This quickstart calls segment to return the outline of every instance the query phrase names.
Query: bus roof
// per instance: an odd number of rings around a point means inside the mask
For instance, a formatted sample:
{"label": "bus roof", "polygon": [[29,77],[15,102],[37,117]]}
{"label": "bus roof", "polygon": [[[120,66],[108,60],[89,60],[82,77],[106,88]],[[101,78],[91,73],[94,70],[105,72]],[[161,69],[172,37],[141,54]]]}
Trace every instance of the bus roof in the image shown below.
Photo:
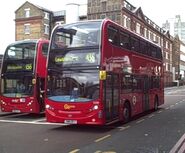
{"label": "bus roof", "polygon": [[9,44],[8,46],[22,43],[37,43],[39,41],[48,41],[50,40],[42,39],[29,39],[25,40],[19,40]]}
{"label": "bus roof", "polygon": [[156,46],[157,47],[161,48],[161,46],[142,36],[126,28],[111,20],[107,18],[102,19],[92,20],[80,21],[74,22],[69,24],[57,25],[55,26],[64,26],[65,25],[65,26],[73,24],[77,24],[80,23],[78,24],[82,23],[97,22],[102,22],[102,24],[106,22],[110,22],[114,24],[120,28],[121,28],[126,31],[129,32],[129,33],[134,35],[152,44]]}

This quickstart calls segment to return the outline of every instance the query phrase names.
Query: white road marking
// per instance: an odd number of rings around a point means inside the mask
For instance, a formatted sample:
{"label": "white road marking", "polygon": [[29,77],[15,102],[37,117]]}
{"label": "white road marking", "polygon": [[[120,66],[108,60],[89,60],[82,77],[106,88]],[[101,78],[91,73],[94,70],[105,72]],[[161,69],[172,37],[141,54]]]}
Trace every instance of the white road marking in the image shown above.
{"label": "white road marking", "polygon": [[158,114],[163,112],[164,111],[159,111],[157,112]]}
{"label": "white road marking", "polygon": [[146,119],[142,119],[136,122],[137,124],[142,122]]}
{"label": "white road marking", "polygon": [[107,135],[105,136],[95,140],[95,142],[99,142],[111,136],[112,135]]}
{"label": "white road marking", "polygon": [[25,124],[29,124],[42,125],[58,125],[65,126],[69,124],[57,123],[43,122],[27,121],[22,121],[8,120],[0,120],[0,122],[9,123],[14,123]]}
{"label": "white road marking", "polygon": [[43,119],[38,119],[31,122],[39,122],[46,121],[46,118],[41,118]]}
{"label": "white road marking", "polygon": [[150,118],[151,118],[155,116],[156,115],[152,114],[147,117]]}
{"label": "white road marking", "polygon": [[132,126],[127,126],[123,127],[119,127],[120,129],[120,131],[126,130],[127,129],[131,127]]}
{"label": "white road marking", "polygon": [[75,150],[68,152],[71,153],[76,153],[80,151],[79,149],[75,149]]}

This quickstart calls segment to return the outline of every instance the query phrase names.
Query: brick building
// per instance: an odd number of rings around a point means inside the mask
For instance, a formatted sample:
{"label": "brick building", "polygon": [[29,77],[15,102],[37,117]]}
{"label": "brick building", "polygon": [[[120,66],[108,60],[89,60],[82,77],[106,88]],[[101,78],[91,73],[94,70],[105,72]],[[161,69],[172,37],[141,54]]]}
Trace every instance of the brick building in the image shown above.
{"label": "brick building", "polygon": [[[40,6],[31,3],[27,1],[19,7],[15,12],[15,40],[34,39],[42,38],[45,39],[49,39],[53,28],[56,24],[62,24],[66,23],[66,17],[67,19],[66,13],[68,11],[64,10],[54,12]],[[73,3],[69,3],[66,7],[71,13],[71,8],[75,8],[79,12],[77,17],[75,18],[78,20],[86,20],[88,16],[83,13],[85,12],[80,13],[80,9],[85,7],[85,5],[80,5]],[[69,18],[76,17],[74,16],[78,13],[74,12],[67,17]]]}
{"label": "brick building", "polygon": [[39,6],[33,4],[29,2],[25,2],[23,5],[18,8],[15,12],[15,33],[15,40],[33,39],[40,38],[49,39],[50,34],[52,25],[51,24],[52,11],[46,9]]}
{"label": "brick building", "polygon": [[102,19],[106,17],[109,18],[114,21],[128,29],[144,37],[157,44],[163,49],[165,77],[164,79],[166,87],[167,86],[171,85],[173,81],[173,74],[172,55],[173,49],[178,50],[177,46],[175,44],[173,47],[173,38],[169,33],[169,32],[164,30],[161,28],[145,15],[142,10],[141,7],[137,8],[135,7],[127,1],[125,0],[88,0],[88,14],[87,16],[89,20],[96,19]]}
{"label": "brick building", "polygon": [[180,45],[180,77],[185,83],[185,43],[181,42]]}
{"label": "brick building", "polygon": [[173,45],[172,60],[173,72],[174,74],[173,81],[181,79],[180,78],[180,53],[181,55],[180,50],[180,41],[178,36],[176,36],[175,38],[174,36]]}

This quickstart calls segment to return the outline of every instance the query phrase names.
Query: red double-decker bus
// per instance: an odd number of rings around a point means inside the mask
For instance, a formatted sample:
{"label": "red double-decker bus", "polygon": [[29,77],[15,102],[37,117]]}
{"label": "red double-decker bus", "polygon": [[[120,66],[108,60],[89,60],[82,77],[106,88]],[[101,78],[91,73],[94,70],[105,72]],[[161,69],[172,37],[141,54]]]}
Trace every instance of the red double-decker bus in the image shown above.
{"label": "red double-decker bus", "polygon": [[46,117],[48,122],[58,122],[70,124],[84,124],[103,125],[112,123],[118,121],[127,122],[135,115],[151,109],[157,109],[164,101],[163,72],[163,62],[161,48],[154,44],[124,28],[108,19],[104,19],[104,20],[80,22],[66,25],[59,25],[54,28],[52,34],[47,66],[48,79],[46,85],[47,89],[46,100]]}
{"label": "red double-decker bus", "polygon": [[34,113],[39,113],[45,109],[44,98],[44,89],[45,83],[47,54],[48,50],[49,42],[48,40],[44,40],[38,39],[40,40],[31,40],[17,41],[9,45],[5,51],[2,63],[1,74],[1,93],[0,97],[1,101],[1,112]]}

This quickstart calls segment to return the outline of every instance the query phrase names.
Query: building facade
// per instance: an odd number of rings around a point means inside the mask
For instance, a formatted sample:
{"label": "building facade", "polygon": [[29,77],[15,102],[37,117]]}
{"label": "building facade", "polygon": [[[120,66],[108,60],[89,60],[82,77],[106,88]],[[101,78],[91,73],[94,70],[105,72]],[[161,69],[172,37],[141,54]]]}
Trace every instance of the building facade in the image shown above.
{"label": "building facade", "polygon": [[118,22],[116,23],[121,24],[121,13],[122,5],[124,0],[88,0],[88,11],[87,16],[88,20],[99,19],[103,19],[107,17],[113,21]]}
{"label": "building facade", "polygon": [[[86,20],[87,18],[86,11],[84,15],[84,12],[81,13],[80,8],[86,6],[86,5],[81,6],[77,4],[71,3],[65,6],[67,10],[63,10],[55,12],[49,10],[39,6],[26,1],[26,2],[19,7],[15,12],[15,40],[34,39],[40,39],[38,38],[46,39],[50,39],[50,37],[53,27],[57,24],[62,24],[66,23],[67,19],[75,19],[73,22],[75,21],[82,20]],[[67,12],[71,11],[71,8],[73,8],[72,10],[77,10],[70,15],[69,16]]]}
{"label": "building facade", "polygon": [[184,81],[185,81],[185,44],[183,43],[181,43],[180,46],[180,79]]}
{"label": "building facade", "polygon": [[89,20],[98,19],[108,18],[116,22],[126,28],[132,31],[161,46],[163,52],[164,62],[164,72],[165,76],[164,80],[165,82],[165,86],[169,86],[172,84],[173,80],[173,67],[172,60],[173,38],[169,33],[169,32],[164,30],[161,28],[145,15],[142,10],[141,7],[137,8],[135,7],[127,1],[125,0],[88,0],[88,13],[87,15]]}
{"label": "building facade", "polygon": [[176,36],[175,38],[174,36],[173,45],[173,50],[172,59],[173,63],[172,61],[173,71],[174,76],[173,74],[173,80],[174,82],[180,80],[181,76],[180,75],[180,41],[178,36]]}
{"label": "building facade", "polygon": [[51,27],[52,27],[51,23],[52,11],[50,11],[39,6],[37,6],[29,2],[25,2],[24,4],[15,11],[15,34],[15,40],[34,39],[38,38],[49,39],[51,31]]}
{"label": "building facade", "polygon": [[185,42],[185,21],[184,23],[181,19],[181,16],[180,15],[176,15],[175,18],[171,18],[167,20],[166,19],[166,23],[163,23],[162,27],[167,30],[170,31],[170,34],[175,37],[177,34],[179,38],[184,44]]}

